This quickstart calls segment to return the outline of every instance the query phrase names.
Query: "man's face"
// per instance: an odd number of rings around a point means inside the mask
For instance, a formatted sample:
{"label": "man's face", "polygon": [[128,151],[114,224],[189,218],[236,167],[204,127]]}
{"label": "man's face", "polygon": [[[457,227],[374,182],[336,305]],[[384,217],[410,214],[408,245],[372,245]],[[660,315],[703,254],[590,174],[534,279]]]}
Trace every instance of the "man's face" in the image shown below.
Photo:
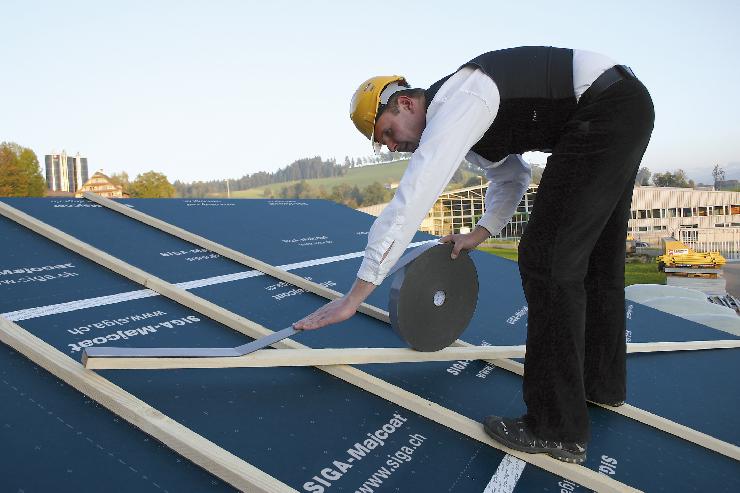
{"label": "man's face", "polygon": [[418,148],[421,136],[426,124],[425,108],[417,100],[407,96],[398,96],[398,103],[399,112],[395,114],[389,110],[384,111],[376,121],[374,129],[374,139],[381,144],[385,145],[391,152],[413,152]]}

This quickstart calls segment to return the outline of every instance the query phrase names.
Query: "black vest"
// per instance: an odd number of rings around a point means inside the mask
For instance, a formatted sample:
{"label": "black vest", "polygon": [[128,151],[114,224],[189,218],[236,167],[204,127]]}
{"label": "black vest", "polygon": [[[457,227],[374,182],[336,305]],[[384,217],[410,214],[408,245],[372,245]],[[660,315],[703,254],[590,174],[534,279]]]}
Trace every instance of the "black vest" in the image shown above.
{"label": "black vest", "polygon": [[[499,161],[508,155],[537,150],[546,151],[551,150],[557,141],[565,123],[577,108],[573,84],[573,50],[550,47],[519,47],[485,53],[462,65],[478,67],[495,81],[500,94],[500,107],[492,124],[480,140],[470,149],[490,161]],[[425,92],[427,109],[439,89],[453,73],[431,85]]]}

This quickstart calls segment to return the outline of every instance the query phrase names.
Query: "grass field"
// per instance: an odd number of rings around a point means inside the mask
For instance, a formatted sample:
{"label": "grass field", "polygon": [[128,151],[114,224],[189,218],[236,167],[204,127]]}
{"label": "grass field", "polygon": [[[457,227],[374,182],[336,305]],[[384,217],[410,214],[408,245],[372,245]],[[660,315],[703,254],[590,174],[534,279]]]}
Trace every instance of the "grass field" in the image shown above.
{"label": "grass field", "polygon": [[518,251],[515,249],[501,248],[483,247],[479,247],[478,250],[479,250],[499,256],[516,262],[518,259]]}
{"label": "grass field", "polygon": [[[352,187],[357,186],[360,190],[377,181],[383,185],[390,183],[398,183],[408,165],[408,160],[402,160],[392,163],[365,166],[350,169],[344,176],[306,180],[316,192],[321,186],[329,193],[334,186],[345,183]],[[231,198],[263,198],[265,189],[270,189],[276,197],[282,188],[296,184],[299,181],[289,181],[262,186],[245,190],[231,192]],[[466,170],[462,170],[465,181],[474,174]],[[456,183],[447,188],[460,188],[462,184]],[[212,197],[222,196],[225,194],[213,194]]]}
{"label": "grass field", "polygon": [[[375,165],[349,169],[345,176],[307,180],[307,181],[315,190],[322,186],[328,191],[333,187],[342,183],[346,183],[351,186],[357,186],[361,189],[377,181],[382,184],[398,182],[403,174],[408,164],[408,159],[392,163]],[[282,188],[296,183],[299,181],[291,181],[252,188],[247,190],[235,191],[230,195],[235,198],[262,198],[265,189],[271,189],[274,195],[279,192]]]}
{"label": "grass field", "polygon": [[[625,267],[625,286],[636,284],[666,284],[666,277],[665,273],[657,271],[657,263],[628,263]],[[513,261],[518,261],[518,253],[516,249],[482,247],[478,249]]]}

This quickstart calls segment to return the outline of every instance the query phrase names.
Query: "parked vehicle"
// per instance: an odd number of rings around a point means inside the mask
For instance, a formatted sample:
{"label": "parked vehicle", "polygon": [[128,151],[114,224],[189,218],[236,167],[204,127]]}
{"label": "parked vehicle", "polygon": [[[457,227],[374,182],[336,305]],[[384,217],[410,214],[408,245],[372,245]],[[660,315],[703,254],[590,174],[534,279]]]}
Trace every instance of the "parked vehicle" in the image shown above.
{"label": "parked vehicle", "polygon": [[680,241],[676,241],[671,238],[663,240],[665,254],[661,256],[657,257],[658,269],[662,271],[666,268],[721,268],[726,262],[725,258],[718,252],[696,252]]}

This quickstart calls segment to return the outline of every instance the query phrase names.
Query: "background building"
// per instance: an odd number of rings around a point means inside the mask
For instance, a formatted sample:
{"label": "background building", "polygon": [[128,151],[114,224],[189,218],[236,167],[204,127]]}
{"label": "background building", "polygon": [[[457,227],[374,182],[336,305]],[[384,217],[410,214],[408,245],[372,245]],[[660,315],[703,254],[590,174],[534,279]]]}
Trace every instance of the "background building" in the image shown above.
{"label": "background building", "polygon": [[740,189],[740,180],[720,180],[716,181],[714,188],[717,190],[736,191]]}
{"label": "background building", "polygon": [[659,246],[661,237],[673,237],[700,251],[719,251],[728,258],[737,258],[740,251],[740,192],[727,191],[697,190],[686,188],[654,187],[636,187],[633,195],[629,225],[629,231],[636,240],[646,242],[653,246]]}
{"label": "background building", "polygon": [[[663,187],[643,186],[634,188],[628,230],[636,240],[645,242],[654,248],[659,248],[661,238],[672,236],[699,251],[719,251],[728,258],[740,258],[740,192],[721,191]],[[424,231],[440,236],[453,233],[470,232],[484,211],[484,198],[487,184],[442,193],[419,228]],[[531,184],[511,220],[497,238],[518,241],[527,223],[536,197],[537,185]],[[379,215],[385,204],[358,209],[373,215]]]}
{"label": "background building", "polygon": [[128,197],[128,194],[124,194],[122,187],[111,182],[109,177],[98,170],[93,176],[82,185],[76,193],[76,197],[82,197],[83,192],[93,192],[104,197],[111,198],[117,198]]}
{"label": "background building", "polygon": [[[488,184],[482,184],[446,192],[441,194],[421,224],[420,230],[439,236],[456,233],[465,233],[472,230],[484,211],[484,199]],[[519,240],[529,218],[537,191],[538,185],[530,184],[510,222],[505,226],[500,235],[494,238]],[[357,209],[377,217],[387,204],[379,204]]]}
{"label": "background building", "polygon": [[[428,214],[422,226],[422,230],[439,236],[458,233],[466,233],[472,230],[484,212],[484,199],[488,184],[483,184],[442,193]],[[507,239],[519,239],[529,218],[536,194],[538,185],[532,183],[528,188],[510,221],[496,238]]]}
{"label": "background building", "polygon": [[53,153],[49,155],[45,155],[45,166],[47,186],[50,191],[61,192],[77,192],[88,179],[88,167],[87,158],[83,157],[78,153],[74,156],[68,156],[64,150],[59,154]]}

